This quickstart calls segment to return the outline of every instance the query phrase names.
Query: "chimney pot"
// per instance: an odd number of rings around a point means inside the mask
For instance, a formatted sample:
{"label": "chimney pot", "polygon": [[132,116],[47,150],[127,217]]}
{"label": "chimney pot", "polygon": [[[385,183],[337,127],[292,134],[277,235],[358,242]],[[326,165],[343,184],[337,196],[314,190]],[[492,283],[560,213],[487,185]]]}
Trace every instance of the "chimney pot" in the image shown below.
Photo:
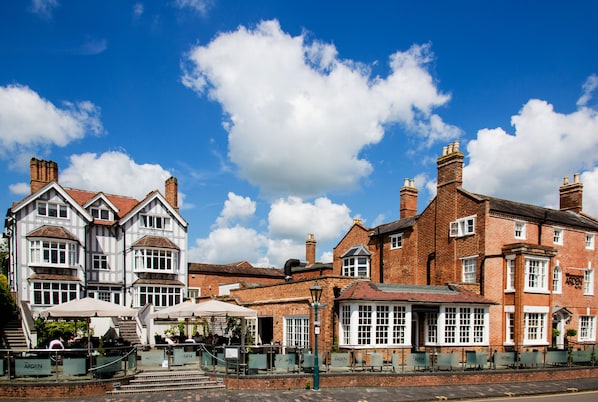
{"label": "chimney pot", "polygon": [[574,177],[574,184],[580,183],[580,174],[578,173],[576,173],[572,176]]}
{"label": "chimney pot", "polygon": [[408,178],[405,178],[404,181],[404,187],[409,187],[410,181]]}
{"label": "chimney pot", "polygon": [[460,144],[458,140],[457,139],[454,143],[454,144],[453,148],[454,152],[459,152],[459,148]]}

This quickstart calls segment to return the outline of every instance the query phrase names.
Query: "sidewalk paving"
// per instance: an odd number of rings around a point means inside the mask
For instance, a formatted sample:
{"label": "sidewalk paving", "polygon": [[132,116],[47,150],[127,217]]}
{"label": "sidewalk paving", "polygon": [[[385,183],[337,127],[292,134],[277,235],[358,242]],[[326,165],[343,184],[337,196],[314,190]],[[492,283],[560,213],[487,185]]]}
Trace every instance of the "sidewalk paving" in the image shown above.
{"label": "sidewalk paving", "polygon": [[[99,402],[118,402],[122,401],[139,402],[185,402],[189,401],[234,402],[308,402],[312,401],[325,402],[388,402],[411,401],[433,401],[442,400],[442,396],[449,400],[453,400],[513,396],[519,396],[583,391],[598,390],[598,378],[583,378],[570,380],[520,383],[490,384],[454,386],[418,387],[374,387],[352,388],[323,388],[318,391],[304,390],[208,390],[180,392],[145,393],[132,395],[88,397],[68,399],[64,401]],[[11,401],[6,398],[1,401]]]}

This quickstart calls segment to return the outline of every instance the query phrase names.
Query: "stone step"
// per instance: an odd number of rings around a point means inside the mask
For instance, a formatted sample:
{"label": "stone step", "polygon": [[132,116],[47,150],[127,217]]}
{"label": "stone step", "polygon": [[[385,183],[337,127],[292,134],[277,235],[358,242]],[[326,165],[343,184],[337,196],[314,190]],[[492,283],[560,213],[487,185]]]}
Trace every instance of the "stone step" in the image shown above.
{"label": "stone step", "polygon": [[216,384],[218,385],[204,386],[188,386],[174,387],[165,385],[165,386],[155,388],[143,389],[130,389],[124,388],[112,390],[107,392],[107,394],[116,395],[121,394],[130,394],[151,393],[164,392],[181,391],[196,390],[219,389],[223,389],[226,387],[222,384]]}
{"label": "stone step", "polygon": [[158,388],[166,388],[177,389],[181,387],[198,386],[213,387],[222,384],[213,380],[209,380],[195,381],[179,382],[175,383],[166,381],[151,383],[153,382],[148,382],[130,383],[126,385],[122,385],[120,389],[133,389],[142,390]]}
{"label": "stone step", "polygon": [[190,382],[205,381],[211,381],[208,376],[198,375],[192,376],[181,376],[171,377],[166,380],[166,379],[158,377],[136,377],[130,381],[131,384],[136,383],[163,383],[167,381],[169,383]]}

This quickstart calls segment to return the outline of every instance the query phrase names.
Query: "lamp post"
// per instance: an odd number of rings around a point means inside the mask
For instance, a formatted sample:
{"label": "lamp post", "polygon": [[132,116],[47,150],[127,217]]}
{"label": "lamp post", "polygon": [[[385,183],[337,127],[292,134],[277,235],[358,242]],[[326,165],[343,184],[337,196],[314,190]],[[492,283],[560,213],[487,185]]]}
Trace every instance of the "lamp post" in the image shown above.
{"label": "lamp post", "polygon": [[312,300],[312,304],[314,308],[314,325],[315,343],[314,366],[313,370],[314,376],[314,383],[313,390],[318,391],[319,389],[319,371],[318,340],[318,336],[320,332],[320,325],[318,315],[318,309],[322,292],[322,288],[318,285],[317,280],[313,287],[310,288],[310,292]]}

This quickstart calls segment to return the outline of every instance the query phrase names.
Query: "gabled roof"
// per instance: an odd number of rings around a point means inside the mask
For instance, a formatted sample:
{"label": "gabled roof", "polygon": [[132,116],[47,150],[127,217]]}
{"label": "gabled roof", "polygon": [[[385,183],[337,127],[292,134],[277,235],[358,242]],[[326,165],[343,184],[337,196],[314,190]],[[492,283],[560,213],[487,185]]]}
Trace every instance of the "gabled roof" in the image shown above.
{"label": "gabled roof", "polygon": [[219,264],[197,263],[188,263],[188,274],[197,273],[207,273],[221,275],[255,277],[263,277],[284,278],[284,273],[281,269],[273,268],[257,268],[252,266],[246,262],[234,263],[221,265]]}
{"label": "gabled roof", "polygon": [[100,192],[93,192],[79,189],[65,188],[65,189],[81,206],[87,207],[96,200],[100,198],[106,200],[109,205],[114,208],[117,217],[121,217],[125,215],[139,203],[139,201],[131,197],[107,194]]}
{"label": "gabled roof", "polygon": [[125,214],[121,216],[120,224],[122,225],[138,213],[149,204],[149,203],[155,199],[157,199],[167,208],[170,213],[183,227],[187,227],[188,225],[187,221],[179,214],[158,190],[155,190],[147,194],[145,198],[132,208]]}
{"label": "gabled roof", "polygon": [[92,217],[82,206],[82,204],[61,186],[56,182],[48,183],[36,192],[29,195],[19,202],[13,205],[11,209],[14,214],[24,207],[35,201],[42,195],[49,191],[51,189],[53,189],[83,216],[90,221],[94,220]]}
{"label": "gabled roof", "polygon": [[145,236],[132,244],[132,247],[154,247],[159,248],[174,249],[179,250],[179,247],[170,240],[170,239],[162,237],[152,236]]}
{"label": "gabled roof", "polygon": [[48,238],[52,238],[70,240],[78,242],[78,238],[62,227],[53,226],[45,225],[34,230],[26,235],[27,238],[39,237]]}
{"label": "gabled roof", "polygon": [[585,230],[598,231],[598,221],[584,214],[579,214],[569,211],[564,211],[548,208],[497,198],[475,194],[473,195],[489,203],[490,211],[500,214],[520,217],[525,220],[529,220],[558,226],[560,225],[578,228]]}
{"label": "gabled roof", "polygon": [[437,304],[446,303],[455,304],[459,303],[466,304],[496,304],[482,296],[469,291],[450,286],[399,285],[397,284],[381,284],[368,281],[355,281],[345,289],[337,299],[339,301],[361,300],[364,301],[391,301],[415,303],[428,303]]}
{"label": "gabled roof", "polygon": [[390,233],[402,231],[412,228],[415,224],[419,216],[420,215],[409,217],[401,219],[388,223],[382,224],[377,226],[371,230],[370,236],[375,236]]}
{"label": "gabled roof", "polygon": [[340,257],[342,258],[358,256],[371,256],[371,254],[367,248],[366,249],[365,245],[361,244],[361,245],[351,247]]}

